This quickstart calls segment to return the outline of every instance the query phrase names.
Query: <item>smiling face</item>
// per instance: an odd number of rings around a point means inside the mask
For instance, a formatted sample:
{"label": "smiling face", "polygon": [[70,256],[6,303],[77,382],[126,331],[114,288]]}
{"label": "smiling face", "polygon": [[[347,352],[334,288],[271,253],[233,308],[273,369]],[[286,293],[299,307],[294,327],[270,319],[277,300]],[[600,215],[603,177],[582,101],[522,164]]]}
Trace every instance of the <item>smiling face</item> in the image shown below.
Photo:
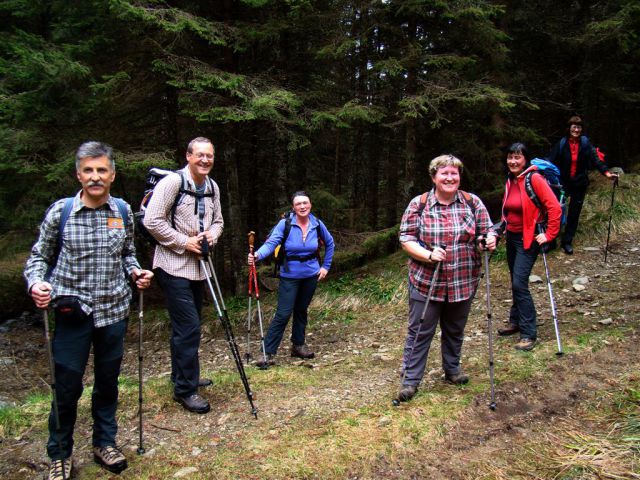
{"label": "smiling face", "polygon": [[460,184],[460,175],[459,168],[454,166],[449,165],[437,169],[436,173],[432,176],[432,180],[435,186],[436,194],[442,196],[449,197],[456,193]]}
{"label": "smiling face", "polygon": [[510,152],[507,156],[507,166],[511,174],[517,176],[525,170],[526,164],[526,159],[522,152]]}
{"label": "smiling face", "polygon": [[292,206],[294,211],[298,218],[303,218],[308,217],[311,210],[311,203],[309,197],[301,195],[298,195],[293,198]]}
{"label": "smiling face", "polygon": [[569,133],[571,137],[575,138],[579,138],[582,132],[582,126],[578,124],[571,124],[569,128]]}
{"label": "smiling face", "polygon": [[93,208],[104,204],[108,199],[111,185],[115,178],[115,171],[108,157],[104,156],[98,157],[87,157],[80,159],[77,171],[77,177],[82,185],[82,199],[85,205]]}
{"label": "smiling face", "polygon": [[206,177],[210,172],[214,163],[214,148],[212,144],[208,142],[196,142],[192,144],[191,152],[187,152],[186,159],[187,157],[188,166],[191,176],[198,185],[204,183]]}

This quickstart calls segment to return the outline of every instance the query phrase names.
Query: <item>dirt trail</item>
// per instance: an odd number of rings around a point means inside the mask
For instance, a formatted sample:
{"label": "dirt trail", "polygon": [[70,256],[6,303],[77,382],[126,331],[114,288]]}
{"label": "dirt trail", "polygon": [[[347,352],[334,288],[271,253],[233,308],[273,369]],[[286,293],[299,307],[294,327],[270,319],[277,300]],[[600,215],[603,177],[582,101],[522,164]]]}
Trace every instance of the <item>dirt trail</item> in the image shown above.
{"label": "dirt trail", "polygon": [[[627,336],[607,343],[595,352],[570,353],[552,362],[548,371],[534,373],[525,383],[511,381],[505,373],[505,366],[497,362],[497,411],[488,410],[488,393],[479,394],[463,414],[447,423],[446,431],[430,453],[390,464],[382,457],[374,468],[377,478],[426,478],[441,479],[476,478],[468,465],[478,463],[488,468],[526,443],[544,437],[544,426],[577,414],[580,402],[591,399],[596,391],[605,389],[621,375],[637,370],[640,362],[637,354],[639,297],[634,288],[639,263],[637,235],[630,235],[613,243],[608,265],[603,266],[601,252],[585,251],[578,243],[575,255],[570,257],[555,251],[549,257],[563,338],[574,338],[581,333],[609,328],[597,322],[610,317],[614,326],[629,327]],[[268,425],[272,428],[289,425],[299,416],[313,415],[323,422],[364,405],[374,404],[384,398],[390,400],[397,389],[399,354],[404,334],[405,306],[399,305],[390,308],[372,309],[370,321],[346,327],[320,323],[314,327],[309,341],[321,354],[312,364],[313,368],[335,370],[335,374],[294,395],[283,396],[277,391],[259,391],[260,376],[252,370],[262,422],[252,422],[241,389],[210,389],[205,392],[215,408],[205,418],[188,414],[171,402],[166,387],[166,401],[155,399],[147,417],[146,441],[151,447],[177,443],[187,434],[201,434],[210,436],[212,449],[220,442],[232,443],[239,433],[252,435]],[[7,325],[0,339],[0,357],[5,365],[0,387],[0,399],[19,401],[35,391],[47,393],[47,371],[39,316]],[[0,446],[0,474],[12,479],[32,478],[44,471],[47,460],[44,454],[45,425],[34,425],[17,438],[5,438]],[[483,292],[479,292],[473,307],[464,348],[463,362],[469,365],[472,376],[486,373],[486,323]],[[169,363],[166,342],[151,337],[145,341],[146,357],[154,360],[146,365],[146,375],[153,378],[166,376]],[[494,315],[494,329],[506,318],[509,298],[507,272],[492,272]],[[203,370],[218,370],[221,364],[234,371],[223,339],[205,336],[203,348],[210,354],[203,355]],[[538,311],[544,324],[538,328],[542,344],[555,344],[545,283],[532,286]],[[119,441],[131,448],[137,441],[135,409],[121,414]],[[129,331],[123,375],[136,378],[136,332]],[[425,379],[421,392],[439,384],[438,351],[431,351],[427,370],[434,369]],[[87,441],[77,441],[76,457],[81,467],[90,461]],[[573,291],[570,280],[581,275],[589,276],[588,288],[582,292]],[[496,339],[496,359],[511,348],[513,339]],[[91,428],[87,418],[79,418],[76,437],[88,437]],[[354,358],[367,367],[354,376],[349,366]],[[280,358],[286,369],[303,363]],[[544,278],[543,265],[539,259],[534,272]]]}

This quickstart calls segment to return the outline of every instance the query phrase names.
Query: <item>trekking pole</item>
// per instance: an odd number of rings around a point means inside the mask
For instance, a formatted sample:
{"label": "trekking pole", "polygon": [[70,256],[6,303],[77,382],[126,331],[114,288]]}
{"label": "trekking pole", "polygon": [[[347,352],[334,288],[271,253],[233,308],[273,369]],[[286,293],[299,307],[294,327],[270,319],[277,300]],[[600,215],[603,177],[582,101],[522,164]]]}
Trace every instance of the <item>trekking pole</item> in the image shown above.
{"label": "trekking pole", "polygon": [[[562,356],[563,354],[560,335],[557,315],[554,297],[551,283],[550,278],[549,270],[544,245],[540,245],[540,250],[542,254],[545,270],[551,307],[554,326],[557,342],[558,351],[556,353],[557,356]],[[539,233],[544,233],[540,224],[537,224],[538,229]]]}
{"label": "trekking pole", "polygon": [[484,249],[483,254],[485,275],[486,291],[487,326],[488,330],[489,367],[490,385],[490,402],[489,407],[492,411],[496,409],[495,394],[494,369],[493,341],[492,328],[492,309],[490,297],[490,281],[489,258],[489,252],[486,248],[486,241],[484,241]]}
{"label": "trekking pole", "polygon": [[[254,294],[255,294],[256,303],[259,327],[260,328],[261,344],[261,349],[263,357],[263,366],[258,367],[263,370],[268,368],[264,338],[263,321],[261,309],[256,267],[255,263],[249,267],[249,313],[248,324],[249,326],[247,334],[247,350],[249,350],[249,340],[251,316],[251,300]],[[251,255],[254,253],[254,246],[255,232],[251,231],[248,235],[249,246]]]}
{"label": "trekking pole", "polygon": [[[57,440],[58,448],[61,454],[62,452],[62,445],[59,433],[61,428],[57,397],[56,388],[55,363],[53,356],[49,327],[48,308],[43,309],[43,319],[45,336],[45,340],[47,347],[47,352],[50,374],[50,384],[52,399],[52,404]],[[62,472],[63,480],[66,480],[66,476],[65,469],[63,464]]]}
{"label": "trekking pole", "polygon": [[[202,252],[202,256],[200,259],[200,265],[204,272],[207,272],[207,265],[204,260],[206,259],[212,276],[206,276],[206,280],[220,321],[222,325],[235,363],[245,390],[246,395],[251,407],[251,412],[257,420],[257,410],[253,402],[253,394],[250,388],[240,353],[234,336],[229,318],[226,309],[212,261],[209,254],[209,246],[205,236],[201,242]],[[216,292],[211,281],[213,277],[218,294]]]}
{"label": "trekking pole", "polygon": [[[438,262],[434,270],[427,296],[421,315],[417,332],[413,340],[408,359],[409,361],[413,356],[414,350],[425,320],[428,308],[433,292],[438,274],[442,263]],[[403,373],[401,381],[401,385],[403,385],[406,378],[407,369],[407,365],[405,364],[403,369]],[[397,397],[392,400],[392,406],[399,406],[401,402],[400,398]],[[445,249],[447,247],[442,244],[441,248]]]}
{"label": "trekking pole", "polygon": [[[251,358],[250,347],[251,321],[252,323],[252,286],[253,274],[254,270],[253,265],[250,265],[248,275],[248,302],[247,325],[247,332],[245,358],[247,365],[249,364]],[[253,236],[256,232],[250,231],[248,235],[249,247],[250,254],[253,254]]]}
{"label": "trekking pole", "polygon": [[139,332],[138,353],[138,373],[139,381],[138,392],[139,414],[139,446],[136,454],[141,455],[145,453],[145,449],[143,445],[143,366],[143,326],[144,308],[143,303],[144,299],[142,290],[139,291],[139,327],[138,334]]}
{"label": "trekking pole", "polygon": [[618,177],[616,177],[613,182],[611,198],[610,213],[608,225],[607,237],[604,255],[604,263],[607,264],[607,256],[609,248],[609,244],[611,227],[612,221],[614,202],[615,190],[618,185]]}

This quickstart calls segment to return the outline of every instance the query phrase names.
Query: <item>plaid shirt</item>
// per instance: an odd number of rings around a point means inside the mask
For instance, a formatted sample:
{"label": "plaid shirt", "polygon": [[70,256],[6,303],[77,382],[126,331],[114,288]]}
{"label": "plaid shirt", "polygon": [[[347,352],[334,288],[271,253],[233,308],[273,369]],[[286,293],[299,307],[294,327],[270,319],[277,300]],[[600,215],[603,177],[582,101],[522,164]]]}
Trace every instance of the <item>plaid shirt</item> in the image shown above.
{"label": "plaid shirt", "polygon": [[[467,300],[474,295],[480,279],[481,257],[475,246],[476,233],[485,233],[492,224],[486,208],[478,197],[472,194],[470,199],[475,207],[475,216],[460,191],[454,202],[449,205],[439,203],[433,190],[428,193],[425,207],[420,218],[417,214],[420,202],[420,195],[412,199],[403,215],[399,233],[400,242],[417,242],[429,249],[446,244],[447,259],[440,268],[431,299],[439,301],[457,302]],[[408,262],[409,270],[409,280],[422,296],[427,296],[437,263],[423,263],[410,257]]]}
{"label": "plaid shirt", "polygon": [[[171,222],[171,209],[182,185],[182,178],[176,173],[165,176],[156,186],[146,211],[144,221],[145,226],[158,242],[155,251],[153,263],[153,268],[160,268],[171,275],[192,280],[203,280],[209,275],[200,268],[199,255],[186,250],[186,244],[189,237],[197,235],[200,231],[199,216],[194,210],[196,198],[186,194],[182,196],[175,212],[175,229]],[[223,221],[221,210],[219,189],[216,183],[212,180],[206,182],[206,188],[205,193],[210,193],[213,186],[214,197],[204,197],[205,207],[203,221],[203,228],[212,232],[215,245],[223,230]],[[195,186],[187,166],[183,170],[186,174],[190,188],[195,191]]]}
{"label": "plaid shirt", "polygon": [[[73,296],[79,299],[82,309],[88,316],[93,312],[94,327],[103,327],[124,320],[128,315],[132,292],[127,279],[134,269],[140,267],[135,257],[135,248],[133,240],[133,216],[129,207],[128,220],[125,226],[115,201],[112,197],[101,207],[94,209],[86,207],[81,200],[79,191],[74,198],[72,209],[63,232],[62,246],[55,268],[51,271],[49,281],[52,285],[52,304],[55,305],[56,297]],[[45,281],[48,269],[53,265],[59,230],[60,219],[65,200],[61,199],[50,206],[40,227],[40,234],[26,263],[24,275],[30,289],[35,283]]]}

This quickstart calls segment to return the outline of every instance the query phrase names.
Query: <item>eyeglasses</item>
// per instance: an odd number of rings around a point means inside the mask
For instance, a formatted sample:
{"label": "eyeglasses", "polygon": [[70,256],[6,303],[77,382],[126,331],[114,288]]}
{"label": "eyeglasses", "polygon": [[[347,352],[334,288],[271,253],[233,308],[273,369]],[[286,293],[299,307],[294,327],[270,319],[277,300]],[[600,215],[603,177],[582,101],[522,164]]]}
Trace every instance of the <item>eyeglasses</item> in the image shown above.
{"label": "eyeglasses", "polygon": [[189,154],[194,156],[199,160],[204,160],[204,159],[208,160],[213,161],[214,157],[214,155],[213,154],[197,153],[198,154],[191,153],[192,154]]}

